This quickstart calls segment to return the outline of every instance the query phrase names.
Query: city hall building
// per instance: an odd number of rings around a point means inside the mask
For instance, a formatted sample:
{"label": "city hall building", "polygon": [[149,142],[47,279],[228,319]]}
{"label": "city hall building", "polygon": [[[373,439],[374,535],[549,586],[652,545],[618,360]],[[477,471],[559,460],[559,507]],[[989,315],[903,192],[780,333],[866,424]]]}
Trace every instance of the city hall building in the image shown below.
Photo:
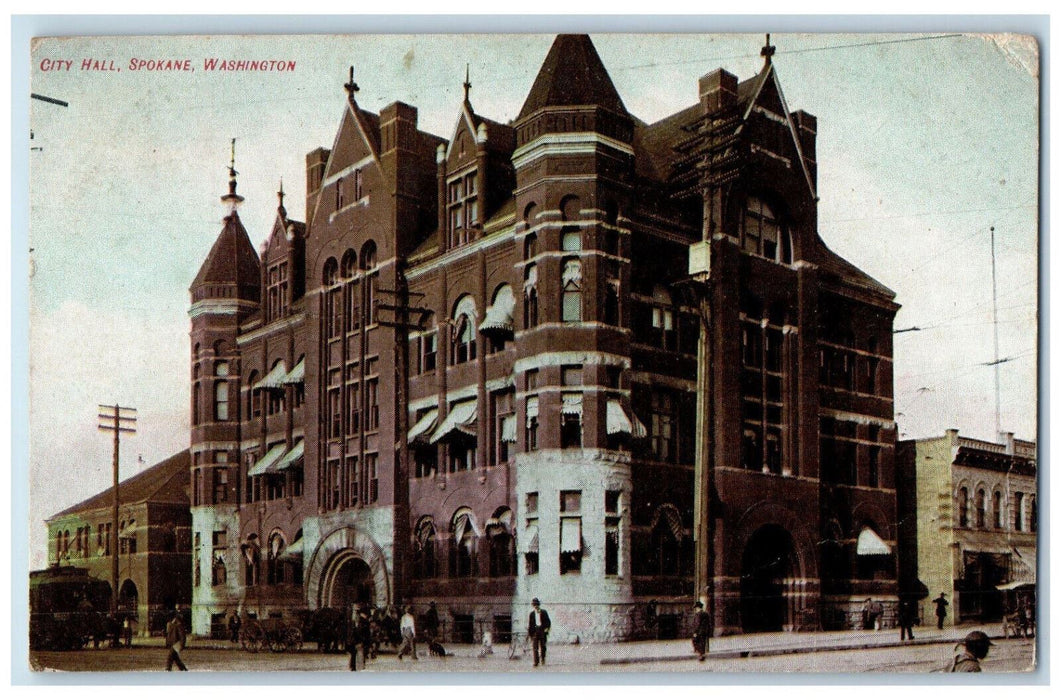
{"label": "city hall building", "polygon": [[361,108],[351,74],[334,142],[306,157],[305,223],[289,218],[283,196],[260,256],[240,221],[234,169],[225,200],[232,210],[191,288],[193,615],[197,634],[236,608],[266,617],[325,607],[437,603],[448,640],[476,641],[488,630],[498,639],[524,622],[534,596],[551,612],[554,639],[590,641],[676,635],[688,627],[694,595],[694,509],[698,376],[705,387],[703,449],[711,475],[712,589],[716,633],[845,625],[867,596],[893,601],[896,593],[892,343],[895,294],[828,249],[817,234],[815,117],[786,105],[767,44],[762,70],[745,81],[721,69],[688,83],[688,107],[651,125],[628,112],[588,36],[557,36],[515,121],[503,124],[475,112],[468,82],[446,138],[419,130],[417,108],[396,101],[376,114]]}

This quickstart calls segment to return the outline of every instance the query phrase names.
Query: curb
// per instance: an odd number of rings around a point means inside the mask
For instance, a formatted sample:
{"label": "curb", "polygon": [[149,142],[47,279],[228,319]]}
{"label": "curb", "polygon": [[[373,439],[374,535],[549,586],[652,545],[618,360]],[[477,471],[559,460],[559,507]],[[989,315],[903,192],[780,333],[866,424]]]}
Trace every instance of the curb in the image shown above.
{"label": "curb", "polygon": [[[732,659],[788,655],[792,654],[860,650],[946,644],[958,645],[964,638],[944,639],[939,637],[920,640],[915,639],[907,643],[868,643],[832,645],[816,647],[783,647],[736,650],[726,650],[708,654],[707,659]],[[599,660],[601,665],[621,665],[643,663],[697,660],[697,654],[691,654],[632,657]]]}

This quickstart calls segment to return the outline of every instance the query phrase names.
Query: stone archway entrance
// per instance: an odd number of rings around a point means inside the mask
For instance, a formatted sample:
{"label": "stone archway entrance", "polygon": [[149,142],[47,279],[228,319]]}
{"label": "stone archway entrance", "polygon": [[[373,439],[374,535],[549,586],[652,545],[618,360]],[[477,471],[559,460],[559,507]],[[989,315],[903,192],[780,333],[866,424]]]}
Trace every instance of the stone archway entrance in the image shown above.
{"label": "stone archway entrance", "polygon": [[138,591],[134,582],[130,579],[126,579],[121,586],[119,590],[118,608],[120,612],[126,613],[137,614],[138,608]]}
{"label": "stone archway entrance", "polygon": [[390,604],[392,592],[388,563],[382,549],[368,534],[351,527],[341,527],[326,535],[315,548],[306,569],[306,591],[308,607],[314,609],[327,607],[342,608],[351,604],[364,602],[384,607]]}
{"label": "stone archway entrance", "polygon": [[323,607],[344,609],[365,603],[376,604],[375,588],[372,571],[369,565],[362,559],[351,553],[336,555],[336,561],[329,566],[325,579],[321,600]]}
{"label": "stone archway entrance", "polygon": [[741,619],[743,632],[779,631],[793,628],[794,619],[792,582],[797,574],[798,566],[792,537],[789,532],[779,525],[767,525],[758,529],[749,539],[742,556],[741,589]]}

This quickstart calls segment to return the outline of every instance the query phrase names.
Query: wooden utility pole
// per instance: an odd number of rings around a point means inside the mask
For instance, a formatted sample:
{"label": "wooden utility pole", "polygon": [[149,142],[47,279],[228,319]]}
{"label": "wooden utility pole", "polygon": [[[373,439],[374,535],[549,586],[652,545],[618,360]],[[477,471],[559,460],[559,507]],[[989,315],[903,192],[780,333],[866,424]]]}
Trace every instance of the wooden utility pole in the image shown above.
{"label": "wooden utility pole", "polygon": [[118,607],[119,547],[118,517],[119,503],[119,453],[121,433],[135,433],[136,409],[114,405],[104,405],[100,404],[98,417],[100,421],[98,429],[104,432],[113,432],[113,458],[112,462],[113,480],[112,516],[108,541],[111,557],[111,578],[112,590],[111,613],[116,615]]}

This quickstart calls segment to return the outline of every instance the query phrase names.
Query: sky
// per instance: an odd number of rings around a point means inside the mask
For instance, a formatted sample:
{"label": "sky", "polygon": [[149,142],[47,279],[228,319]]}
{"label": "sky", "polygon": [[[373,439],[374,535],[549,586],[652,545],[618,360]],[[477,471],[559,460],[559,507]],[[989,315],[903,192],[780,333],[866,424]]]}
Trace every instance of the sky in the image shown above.
{"label": "sky", "polygon": [[[267,237],[275,214],[281,177],[289,216],[305,220],[305,154],[320,146],[331,148],[343,109],[349,66],[354,65],[359,105],[375,113],[396,99],[418,107],[420,128],[448,139],[457,121],[467,65],[476,112],[503,123],[515,118],[552,41],[552,35],[460,36],[385,36],[101,37],[40,40],[31,54],[31,92],[68,102],[68,106],[30,100],[29,463],[31,569],[46,565],[44,518],[111,486],[111,437],[96,428],[97,405],[118,403],[138,409],[137,434],[122,436],[122,479],[187,447],[189,431],[189,286],[221,228],[231,138],[235,138],[242,220],[256,246]],[[1038,49],[1030,38],[1012,35],[772,34],[775,64],[789,108],[817,116],[819,234],[829,247],[893,290],[901,307],[895,322],[895,407],[901,438],[935,436],[952,427],[971,437],[994,439],[996,423],[992,286],[992,225],[997,297],[1000,425],[1020,438],[1037,438],[1038,159],[1039,101]],[[697,78],[721,66],[745,80],[760,70],[763,35],[594,35],[593,40],[629,112],[651,123],[697,101]],[[228,73],[204,71],[205,58],[295,60],[294,72]],[[131,59],[190,60],[191,72],[130,70]],[[119,68],[113,71],[81,71],[84,59]]]}

